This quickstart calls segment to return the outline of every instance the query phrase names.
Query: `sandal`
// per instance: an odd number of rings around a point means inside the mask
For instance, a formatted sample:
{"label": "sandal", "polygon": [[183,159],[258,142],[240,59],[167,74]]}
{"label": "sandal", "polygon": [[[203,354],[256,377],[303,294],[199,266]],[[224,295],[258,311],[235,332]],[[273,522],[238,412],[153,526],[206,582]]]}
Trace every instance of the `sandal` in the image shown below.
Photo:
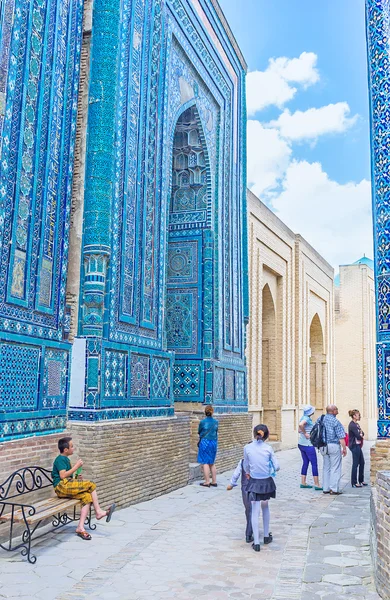
{"label": "sandal", "polygon": [[210,486],[215,487],[219,486],[218,485],[217,483],[211,483]]}
{"label": "sandal", "polygon": [[211,484],[208,484],[201,482],[203,483],[198,484],[202,487],[208,487],[209,489],[210,485]]}
{"label": "sandal", "polygon": [[106,523],[110,522],[112,515],[116,508],[116,504],[114,502],[109,508],[107,512]]}
{"label": "sandal", "polygon": [[90,540],[92,539],[91,535],[84,530],[82,531],[76,531],[76,535],[82,539],[85,540]]}

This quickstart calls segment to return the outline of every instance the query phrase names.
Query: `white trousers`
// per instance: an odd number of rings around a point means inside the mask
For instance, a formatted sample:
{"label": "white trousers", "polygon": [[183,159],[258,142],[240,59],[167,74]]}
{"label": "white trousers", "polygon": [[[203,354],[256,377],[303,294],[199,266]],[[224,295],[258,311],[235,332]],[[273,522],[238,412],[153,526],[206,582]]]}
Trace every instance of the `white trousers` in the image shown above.
{"label": "white trousers", "polygon": [[341,444],[329,444],[320,450],[323,457],[323,491],[327,492],[330,491],[336,492],[340,491],[339,486],[342,474],[342,461]]}

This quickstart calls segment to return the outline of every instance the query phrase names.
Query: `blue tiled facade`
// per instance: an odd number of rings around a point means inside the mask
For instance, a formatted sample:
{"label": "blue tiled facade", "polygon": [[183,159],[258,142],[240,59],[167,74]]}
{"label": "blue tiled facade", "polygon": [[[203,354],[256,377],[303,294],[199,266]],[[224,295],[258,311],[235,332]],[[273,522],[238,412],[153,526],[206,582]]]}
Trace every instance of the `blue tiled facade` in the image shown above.
{"label": "blue tiled facade", "polygon": [[390,0],[366,0],[366,13],[368,60],[370,102],[371,114],[371,144],[374,244],[374,254],[377,308],[377,374],[378,396],[378,438],[390,437],[390,148],[389,144],[390,134],[390,66],[389,62],[390,8]]}
{"label": "blue tiled facade", "polygon": [[174,415],[174,401],[213,403],[217,412],[246,412],[245,325],[248,313],[245,154],[245,67],[214,0],[95,0],[93,5],[80,296],[77,341],[85,340],[84,358],[75,367],[83,369],[83,384],[77,392],[77,402],[68,406],[72,362],[65,301],[71,192],[81,45],[82,0],[4,0],[1,13],[0,80],[1,182],[0,261],[0,440],[62,430],[67,418],[81,421]]}
{"label": "blue tiled facade", "polygon": [[70,346],[67,342],[67,325],[65,299],[72,176],[82,24],[82,0],[6,0],[1,3],[0,18],[0,440],[56,431],[65,427],[69,386]]}

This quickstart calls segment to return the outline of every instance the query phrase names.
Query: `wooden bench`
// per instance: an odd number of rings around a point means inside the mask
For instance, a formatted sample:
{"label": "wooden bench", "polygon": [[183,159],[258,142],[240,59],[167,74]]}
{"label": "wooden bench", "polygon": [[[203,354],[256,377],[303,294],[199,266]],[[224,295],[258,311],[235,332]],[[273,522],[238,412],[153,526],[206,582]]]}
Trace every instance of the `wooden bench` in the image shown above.
{"label": "wooden bench", "polygon": [[[51,472],[41,467],[34,466],[24,468],[12,473],[4,483],[0,485],[0,523],[9,523],[9,534],[7,543],[2,542],[2,527],[0,527],[0,547],[7,551],[14,551],[21,549],[22,556],[27,556],[27,560],[34,565],[37,557],[31,554],[31,543],[34,534],[42,522],[52,519],[52,527],[44,533],[49,533],[71,522],[78,520],[77,509],[80,505],[79,500],[71,499],[62,499],[52,496],[42,500],[31,501],[31,497],[22,499],[27,503],[17,501],[21,496],[36,493],[47,488],[53,489]],[[22,533],[14,544],[13,538],[16,525],[21,525]],[[92,531],[97,526],[91,524],[91,507],[86,523]]]}

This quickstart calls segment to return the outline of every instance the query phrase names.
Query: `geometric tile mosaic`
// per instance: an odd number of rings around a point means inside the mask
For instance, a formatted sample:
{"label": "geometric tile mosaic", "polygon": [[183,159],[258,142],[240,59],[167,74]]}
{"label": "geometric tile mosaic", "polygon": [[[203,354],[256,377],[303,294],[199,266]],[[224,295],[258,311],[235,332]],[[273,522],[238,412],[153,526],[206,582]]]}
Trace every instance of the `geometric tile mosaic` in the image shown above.
{"label": "geometric tile mosaic", "polygon": [[198,280],[198,241],[186,241],[182,240],[178,242],[174,241],[169,242],[168,249],[167,282],[169,284],[196,284]]}
{"label": "geometric tile mosaic", "polygon": [[28,346],[23,346],[10,343],[0,343],[0,407],[7,412],[16,412],[24,410],[33,410],[37,408],[38,400],[38,383],[40,364],[40,349]]}
{"label": "geometric tile mosaic", "polygon": [[229,400],[234,400],[235,398],[235,371],[234,371],[230,369],[226,369],[225,372],[225,387],[226,399]]}
{"label": "geometric tile mosaic", "polygon": [[245,400],[245,373],[240,371],[236,371],[235,377],[236,385],[236,393],[235,398],[236,400],[241,402]]}
{"label": "geometric tile mosaic", "polygon": [[222,400],[224,397],[224,370],[221,368],[217,367],[215,368],[214,377],[214,399],[218,401],[218,400]]}
{"label": "geometric tile mosaic", "polygon": [[166,303],[166,325],[167,347],[172,350],[180,354],[195,354],[197,350],[199,333],[198,329],[199,325],[198,320],[198,289],[187,288],[185,289],[168,289]]}
{"label": "geometric tile mosaic", "polygon": [[390,143],[390,100],[389,39],[390,33],[389,4],[388,0],[366,0],[366,33],[368,60],[368,73],[370,104],[371,154],[372,176],[372,202],[373,212],[375,277],[377,320],[377,379],[378,401],[378,437],[390,437]]}
{"label": "geometric tile mosaic", "polygon": [[176,364],[174,366],[174,396],[176,399],[180,396],[187,398],[200,395],[200,377],[201,369],[200,365],[184,363],[185,364]]}
{"label": "geometric tile mosaic", "polygon": [[131,396],[136,397],[149,398],[149,358],[150,357],[133,353],[131,355]]}
{"label": "geometric tile mosaic", "polygon": [[166,359],[152,358],[152,394],[151,394],[153,398],[162,398],[160,399],[168,398],[169,386],[168,387],[169,368],[170,362]]}
{"label": "geometric tile mosaic", "polygon": [[66,404],[67,392],[66,386],[67,384],[68,360],[69,352],[62,350],[52,349],[46,348],[44,362],[43,389],[43,400],[42,404],[43,408],[65,408]]}
{"label": "geometric tile mosaic", "polygon": [[107,350],[105,351],[104,394],[104,398],[126,398],[127,392],[127,353],[117,351]]}

